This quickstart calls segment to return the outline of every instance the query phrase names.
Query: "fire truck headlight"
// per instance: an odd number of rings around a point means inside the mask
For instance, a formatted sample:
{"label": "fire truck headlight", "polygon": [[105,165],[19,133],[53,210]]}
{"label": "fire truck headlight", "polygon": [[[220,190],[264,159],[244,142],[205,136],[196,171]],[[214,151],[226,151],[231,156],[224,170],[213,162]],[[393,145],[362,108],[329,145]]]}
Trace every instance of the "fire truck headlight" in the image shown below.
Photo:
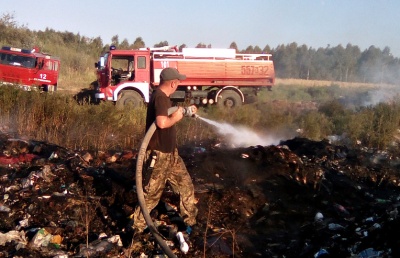
{"label": "fire truck headlight", "polygon": [[207,104],[207,99],[202,99],[202,104],[205,104],[203,105]]}
{"label": "fire truck headlight", "polygon": [[214,102],[214,100],[213,99],[209,99],[208,103],[209,101],[209,104],[213,104]]}
{"label": "fire truck headlight", "polygon": [[193,86],[193,90],[197,90],[197,86]]}
{"label": "fire truck headlight", "polygon": [[191,86],[187,86],[187,90],[191,90]]}

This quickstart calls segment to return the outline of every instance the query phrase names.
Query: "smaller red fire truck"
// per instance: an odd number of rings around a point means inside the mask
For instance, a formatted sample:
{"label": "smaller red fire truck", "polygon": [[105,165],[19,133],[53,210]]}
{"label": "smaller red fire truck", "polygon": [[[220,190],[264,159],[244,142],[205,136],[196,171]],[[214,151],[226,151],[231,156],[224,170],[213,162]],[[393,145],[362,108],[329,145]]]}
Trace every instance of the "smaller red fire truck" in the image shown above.
{"label": "smaller red fire truck", "polygon": [[31,49],[33,50],[3,46],[0,52],[0,81],[4,84],[12,84],[18,86],[27,91],[34,90],[53,91],[57,90],[58,79],[60,66],[60,61],[59,59],[48,54],[42,53],[41,54],[37,48]]}
{"label": "smaller red fire truck", "polygon": [[175,102],[187,101],[193,104],[216,104],[221,106],[230,107],[240,106],[248,99],[250,95],[254,96],[263,88],[269,89],[274,85],[275,77],[274,66],[270,54],[236,54],[235,49],[187,48],[183,48],[180,53],[175,45],[158,48],[143,48],[135,50],[119,50],[111,47],[109,51],[100,57],[100,61],[96,63],[98,88],[95,95],[96,99],[114,101],[118,107],[123,107],[128,104],[139,106],[148,103],[152,90],[159,85],[160,81],[159,77],[162,69],[169,67],[177,68],[181,74],[185,74],[187,78],[181,82],[177,90],[170,98]]}

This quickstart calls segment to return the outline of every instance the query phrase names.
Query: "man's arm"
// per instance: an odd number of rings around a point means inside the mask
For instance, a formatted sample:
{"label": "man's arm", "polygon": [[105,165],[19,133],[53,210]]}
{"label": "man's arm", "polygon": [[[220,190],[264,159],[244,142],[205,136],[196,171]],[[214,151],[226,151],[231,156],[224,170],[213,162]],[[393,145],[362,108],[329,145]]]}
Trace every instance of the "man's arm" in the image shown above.
{"label": "man's arm", "polygon": [[176,111],[169,116],[157,116],[156,119],[156,123],[157,127],[162,128],[160,129],[168,128],[172,126],[183,118],[183,116],[182,107],[179,107]]}

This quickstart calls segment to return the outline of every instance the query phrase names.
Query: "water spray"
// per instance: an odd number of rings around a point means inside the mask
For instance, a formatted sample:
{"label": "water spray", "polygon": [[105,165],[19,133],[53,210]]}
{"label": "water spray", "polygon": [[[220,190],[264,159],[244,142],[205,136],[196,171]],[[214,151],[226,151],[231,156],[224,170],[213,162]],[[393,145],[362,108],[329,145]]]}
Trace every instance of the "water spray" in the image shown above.
{"label": "water spray", "polygon": [[265,146],[279,143],[279,139],[269,136],[265,135],[261,135],[255,132],[250,129],[243,126],[234,126],[230,124],[217,122],[212,120],[197,116],[198,118],[207,123],[214,126],[218,129],[218,133],[221,135],[227,136],[229,143],[234,147],[244,147],[260,145]]}

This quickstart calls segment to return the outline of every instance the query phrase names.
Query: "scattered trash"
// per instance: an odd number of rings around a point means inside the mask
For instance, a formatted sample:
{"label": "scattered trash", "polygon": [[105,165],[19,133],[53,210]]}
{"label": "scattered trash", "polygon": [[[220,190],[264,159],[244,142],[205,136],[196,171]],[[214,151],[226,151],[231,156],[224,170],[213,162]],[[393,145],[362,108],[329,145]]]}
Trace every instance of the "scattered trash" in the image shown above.
{"label": "scattered trash", "polygon": [[319,212],[317,213],[316,214],[314,220],[316,222],[321,222],[324,218],[323,214]]}
{"label": "scattered trash", "polygon": [[47,229],[42,228],[41,230],[40,228],[30,242],[30,245],[33,247],[38,248],[43,247],[47,247],[50,243],[52,241],[53,237],[50,233],[45,230]]}
{"label": "scattered trash", "polygon": [[[398,164],[394,163],[395,157],[382,153],[374,156],[374,151],[367,148],[348,149],[344,146],[331,145],[328,141],[313,141],[302,138],[294,138],[273,146],[255,146],[227,149],[225,144],[201,143],[201,147],[186,146],[187,151],[180,152],[193,178],[197,205],[199,210],[198,223],[192,233],[188,227],[185,235],[177,234],[179,222],[171,215],[179,208],[179,201],[171,186],[167,186],[163,194],[162,201],[151,214],[161,233],[165,233],[166,243],[176,253],[190,257],[223,257],[227,256],[248,257],[369,257],[400,257],[400,247],[394,237],[400,231],[398,210],[400,199]],[[9,141],[0,132],[0,160],[0,204],[0,243],[3,256],[22,257],[126,257],[129,251],[132,257],[165,257],[164,253],[159,251],[150,234],[132,243],[132,233],[129,229],[130,217],[137,204],[136,190],[133,178],[136,151],[118,151],[92,152],[81,150],[70,151],[55,145],[31,141]]]}
{"label": "scattered trash", "polygon": [[198,153],[197,154],[206,152],[206,149],[203,147],[194,147],[193,150],[194,153]]}
{"label": "scattered trash", "polygon": [[10,208],[0,203],[0,212],[8,212],[6,213],[10,212]]}
{"label": "scattered trash", "polygon": [[334,207],[338,214],[344,216],[348,216],[349,214],[349,213],[346,209],[346,208],[339,204],[335,203],[334,206]]}
{"label": "scattered trash", "polygon": [[367,248],[369,249],[366,249],[360,252],[357,257],[360,258],[374,258],[383,257],[383,252],[381,251],[377,251],[372,248]]}
{"label": "scattered trash", "polygon": [[189,250],[189,246],[186,242],[182,233],[183,232],[178,232],[176,235],[177,238],[180,244],[180,249],[185,255]]}
{"label": "scattered trash", "polygon": [[0,246],[4,246],[8,243],[15,242],[13,243],[17,243],[15,247],[16,250],[19,250],[21,248],[25,248],[25,247],[28,243],[24,232],[22,231],[11,230],[6,233],[1,233],[0,231]]}
{"label": "scattered trash", "polygon": [[346,228],[338,224],[332,223],[331,222],[328,226],[329,230],[333,230],[334,231],[338,230],[342,230]]}
{"label": "scattered trash", "polygon": [[314,258],[322,258],[324,256],[330,254],[324,249],[322,249],[318,251],[314,256]]}

